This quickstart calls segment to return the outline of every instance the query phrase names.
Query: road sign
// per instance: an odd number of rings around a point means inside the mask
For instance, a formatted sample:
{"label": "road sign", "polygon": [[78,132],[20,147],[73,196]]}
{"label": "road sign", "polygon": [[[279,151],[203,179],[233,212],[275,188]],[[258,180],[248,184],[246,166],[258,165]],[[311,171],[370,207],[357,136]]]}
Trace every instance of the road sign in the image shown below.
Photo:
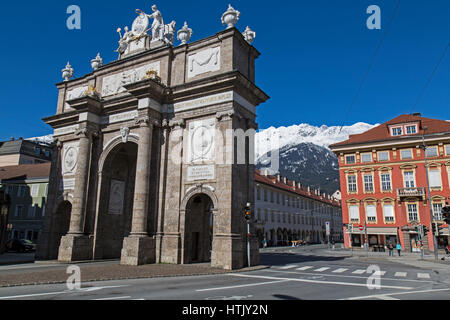
{"label": "road sign", "polygon": [[326,235],[329,236],[330,234],[330,223],[328,222],[326,222]]}
{"label": "road sign", "polygon": [[363,231],[364,230],[364,226],[360,225],[358,227],[360,231]]}

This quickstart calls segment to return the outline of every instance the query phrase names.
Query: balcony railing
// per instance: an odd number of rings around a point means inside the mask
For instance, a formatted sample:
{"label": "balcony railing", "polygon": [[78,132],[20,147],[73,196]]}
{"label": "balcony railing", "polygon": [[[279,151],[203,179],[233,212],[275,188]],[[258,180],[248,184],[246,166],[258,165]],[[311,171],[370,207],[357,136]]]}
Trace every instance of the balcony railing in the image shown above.
{"label": "balcony railing", "polygon": [[424,199],[425,199],[426,195],[426,192],[424,187],[418,187],[414,188],[398,188],[397,190],[397,194],[398,198],[409,197],[420,197]]}

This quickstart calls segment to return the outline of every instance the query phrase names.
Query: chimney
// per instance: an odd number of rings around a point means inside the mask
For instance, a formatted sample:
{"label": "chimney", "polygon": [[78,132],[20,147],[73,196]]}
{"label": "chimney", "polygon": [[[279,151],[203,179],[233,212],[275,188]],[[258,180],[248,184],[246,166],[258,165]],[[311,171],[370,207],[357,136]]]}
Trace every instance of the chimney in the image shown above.
{"label": "chimney", "polygon": [[298,189],[301,189],[302,187],[301,183],[299,181],[298,183]]}
{"label": "chimney", "polygon": [[264,172],[264,176],[267,177],[268,173],[268,169],[265,169]]}
{"label": "chimney", "polygon": [[292,181],[292,185],[295,189],[296,187],[296,182],[294,181]]}
{"label": "chimney", "polygon": [[307,188],[307,189],[310,194],[311,190],[310,186],[307,187]]}
{"label": "chimney", "polygon": [[285,176],[283,179],[284,184],[287,184],[287,179]]}
{"label": "chimney", "polygon": [[281,178],[280,174],[277,174],[277,181],[280,182],[280,178]]}

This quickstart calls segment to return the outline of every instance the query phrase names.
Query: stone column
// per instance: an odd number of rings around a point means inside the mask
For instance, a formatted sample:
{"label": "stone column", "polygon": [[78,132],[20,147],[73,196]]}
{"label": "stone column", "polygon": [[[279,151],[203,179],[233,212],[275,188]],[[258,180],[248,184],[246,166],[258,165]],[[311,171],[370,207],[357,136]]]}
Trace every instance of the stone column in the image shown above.
{"label": "stone column", "polygon": [[140,126],[139,131],[139,138],[137,160],[132,223],[132,227],[130,237],[124,239],[121,255],[121,265],[141,265],[155,262],[155,239],[149,237],[147,231],[149,192],[152,139],[152,135],[153,127],[148,116],[136,119],[136,124]]}
{"label": "stone column", "polygon": [[92,259],[92,238],[84,234],[84,223],[86,212],[86,201],[91,154],[92,136],[97,134],[88,128],[81,128],[74,135],[80,136],[77,160],[77,167],[75,181],[75,185],[70,222],[69,232],[66,236],[62,237],[59,249],[58,260],[68,262],[86,260]]}

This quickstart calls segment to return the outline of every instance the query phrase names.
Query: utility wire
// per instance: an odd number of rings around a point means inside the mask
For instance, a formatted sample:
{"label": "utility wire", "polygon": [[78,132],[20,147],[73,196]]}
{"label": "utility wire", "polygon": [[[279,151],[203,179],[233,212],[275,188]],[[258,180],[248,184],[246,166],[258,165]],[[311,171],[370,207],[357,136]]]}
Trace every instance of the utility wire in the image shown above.
{"label": "utility wire", "polygon": [[397,4],[391,16],[386,28],[374,53],[371,59],[364,75],[361,81],[358,89],[347,111],[342,125],[339,131],[339,135],[340,134],[347,120],[351,110],[356,102],[363,87],[368,77],[368,75],[371,69],[377,55],[381,47],[397,12],[400,4],[400,0],[398,0]]}
{"label": "utility wire", "polygon": [[438,62],[434,68],[432,73],[428,79],[424,86],[420,92],[417,98],[415,103],[411,109],[409,113],[410,115],[413,111],[417,106],[421,100],[424,93],[427,88],[431,82],[440,65],[445,57],[450,45],[450,42],[448,42]]}

